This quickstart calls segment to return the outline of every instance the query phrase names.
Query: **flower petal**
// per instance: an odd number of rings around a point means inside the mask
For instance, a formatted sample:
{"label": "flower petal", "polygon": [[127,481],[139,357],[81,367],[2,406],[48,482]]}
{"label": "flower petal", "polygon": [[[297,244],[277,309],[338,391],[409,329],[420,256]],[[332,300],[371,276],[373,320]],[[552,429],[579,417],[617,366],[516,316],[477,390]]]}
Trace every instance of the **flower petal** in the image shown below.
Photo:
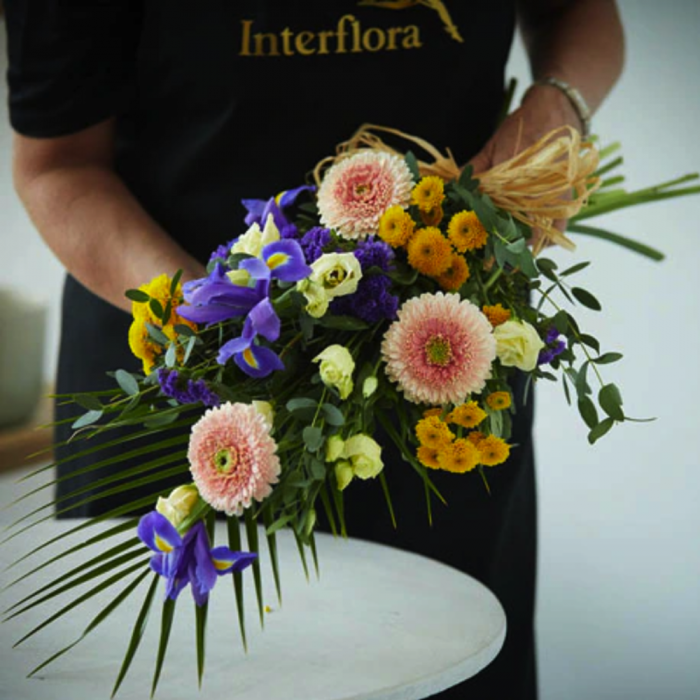
{"label": "flower petal", "polygon": [[182,546],[182,539],[177,530],[166,517],[156,511],[152,511],[141,518],[137,528],[137,533],[139,537],[149,548],[157,553],[168,554]]}
{"label": "flower petal", "polygon": [[234,355],[234,360],[239,367],[249,376],[256,378],[262,378],[267,376],[276,370],[284,370],[284,365],[278,356],[270,349],[259,345],[251,344],[249,348],[238,354]]}
{"label": "flower petal", "polygon": [[266,245],[262,251],[262,257],[266,264],[272,277],[284,281],[295,282],[307,277],[312,273],[312,269],[306,264],[303,251],[299,243],[292,239],[285,239]]}
{"label": "flower petal", "polygon": [[257,557],[257,554],[250,552],[238,552],[230,550],[228,547],[220,546],[211,550],[211,559],[214,567],[218,575],[224,575],[233,571],[241,571],[251,565]]}
{"label": "flower petal", "polygon": [[250,322],[255,333],[260,335],[270,341],[274,342],[279,338],[280,332],[280,321],[269,298],[265,298],[254,307],[250,312],[246,321],[246,325]]}

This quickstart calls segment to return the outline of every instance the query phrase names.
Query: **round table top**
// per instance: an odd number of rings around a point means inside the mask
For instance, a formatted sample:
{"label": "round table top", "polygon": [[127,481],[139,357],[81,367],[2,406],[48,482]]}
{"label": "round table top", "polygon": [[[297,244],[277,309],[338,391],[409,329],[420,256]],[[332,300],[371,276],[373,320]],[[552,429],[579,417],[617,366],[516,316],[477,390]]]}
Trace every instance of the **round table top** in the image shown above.
{"label": "round table top", "polygon": [[[506,629],[505,615],[497,599],[478,581],[445,565],[414,554],[363,541],[319,535],[317,541],[320,569],[318,580],[308,556],[311,572],[307,582],[292,534],[282,531],[278,535],[283,604],[279,605],[266,551],[261,553],[266,611],[264,629],[260,627],[251,572],[244,573],[248,652],[243,650],[238,625],[233,587],[225,577],[220,578],[210,598],[205,675],[201,691],[197,688],[194,605],[188,588],[181,592],[157,696],[170,700],[228,698],[239,700],[410,700],[428,697],[478,673],[495,658],[503,643]],[[123,586],[118,586],[92,599],[13,650],[12,643],[71,599],[50,602],[0,626],[0,697],[16,700],[65,698],[98,700],[109,697],[149,581],[150,576],[111,616],[69,653],[27,680],[28,671],[79,636],[84,628]],[[156,604],[132,667],[116,698],[124,700],[144,700],[150,693],[160,625],[160,605]],[[76,525],[76,521],[49,521],[2,546],[2,563],[12,562],[34,544]],[[1,595],[3,610],[29,592],[22,583]],[[49,566],[32,584],[50,582],[56,574]],[[1,575],[3,586],[28,567],[19,567]],[[216,542],[226,542],[222,532]],[[82,593],[92,584],[76,589]]]}

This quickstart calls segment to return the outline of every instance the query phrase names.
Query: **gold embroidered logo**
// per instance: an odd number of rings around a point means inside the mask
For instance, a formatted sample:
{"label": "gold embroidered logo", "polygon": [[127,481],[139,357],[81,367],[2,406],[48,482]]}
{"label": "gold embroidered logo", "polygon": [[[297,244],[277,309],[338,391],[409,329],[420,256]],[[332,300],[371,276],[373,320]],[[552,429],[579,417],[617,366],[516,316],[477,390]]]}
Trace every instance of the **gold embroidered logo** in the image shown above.
{"label": "gold embroidered logo", "polygon": [[464,41],[444,4],[441,0],[360,0],[358,6],[368,6],[377,7],[394,10],[399,10],[421,5],[436,11],[442,20],[449,35],[456,41],[463,43]]}

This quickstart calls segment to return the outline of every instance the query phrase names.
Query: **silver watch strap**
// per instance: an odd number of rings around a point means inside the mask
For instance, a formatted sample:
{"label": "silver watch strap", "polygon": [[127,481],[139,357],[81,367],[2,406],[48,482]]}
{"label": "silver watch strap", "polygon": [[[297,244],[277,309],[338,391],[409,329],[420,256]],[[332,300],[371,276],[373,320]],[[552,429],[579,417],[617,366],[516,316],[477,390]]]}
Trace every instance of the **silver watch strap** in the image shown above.
{"label": "silver watch strap", "polygon": [[591,119],[592,113],[588,105],[579,90],[564,81],[552,76],[548,76],[536,80],[531,87],[538,85],[549,85],[558,89],[564,93],[569,100],[577,114],[582,124],[582,136],[585,138],[590,135]]}

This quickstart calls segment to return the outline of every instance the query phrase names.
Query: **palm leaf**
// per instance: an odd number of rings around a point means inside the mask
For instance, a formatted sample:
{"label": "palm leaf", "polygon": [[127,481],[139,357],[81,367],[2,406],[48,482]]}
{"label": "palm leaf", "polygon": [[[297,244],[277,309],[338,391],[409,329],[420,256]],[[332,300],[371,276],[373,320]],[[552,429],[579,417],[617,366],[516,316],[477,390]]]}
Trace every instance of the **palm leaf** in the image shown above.
{"label": "palm leaf", "polygon": [[111,697],[115,696],[128,671],[145,631],[156,588],[160,577],[156,574],[153,579],[136,620],[125,656],[113,689]]}
{"label": "palm leaf", "polygon": [[118,573],[86,592],[35,627],[14,644],[13,649],[20,645],[35,634],[76,607],[87,601],[99,593],[113,585],[122,581],[124,577],[137,570],[143,566],[143,562],[140,562]]}
{"label": "palm leaf", "polygon": [[[277,542],[275,531],[267,534],[268,549],[279,605],[282,606],[282,599],[281,584],[279,566]],[[272,514],[269,508],[263,508],[263,518],[266,529],[272,525]]]}
{"label": "palm leaf", "polygon": [[151,698],[155,694],[162,670],[172,628],[172,623],[174,616],[176,601],[168,597],[163,604],[161,622],[161,630],[157,656],[151,692]]}
{"label": "palm leaf", "polygon": [[261,627],[264,627],[264,605],[262,585],[262,578],[259,553],[259,546],[257,524],[255,519],[250,509],[247,509],[244,516],[248,547],[249,550],[258,554],[252,565],[255,587]]}
{"label": "palm leaf", "polygon": [[93,619],[78,638],[70,644],[51,656],[30,672],[27,677],[31,677],[47,666],[58,658],[72,649],[79,643],[118,607],[135,589],[145,578],[149,574],[149,570],[140,574],[112,601]]}
{"label": "palm leaf", "polygon": [[[247,642],[245,625],[244,602],[243,573],[240,571],[233,571],[233,579],[240,630],[242,642],[244,649],[247,653]],[[227,522],[229,548],[234,551],[240,551],[241,547],[240,524],[238,518],[232,517],[228,517]]]}
{"label": "palm leaf", "polygon": [[306,557],[306,553],[304,547],[305,546],[301,538],[294,528],[292,528],[300,558],[307,582],[309,579],[309,574],[307,562]]}

